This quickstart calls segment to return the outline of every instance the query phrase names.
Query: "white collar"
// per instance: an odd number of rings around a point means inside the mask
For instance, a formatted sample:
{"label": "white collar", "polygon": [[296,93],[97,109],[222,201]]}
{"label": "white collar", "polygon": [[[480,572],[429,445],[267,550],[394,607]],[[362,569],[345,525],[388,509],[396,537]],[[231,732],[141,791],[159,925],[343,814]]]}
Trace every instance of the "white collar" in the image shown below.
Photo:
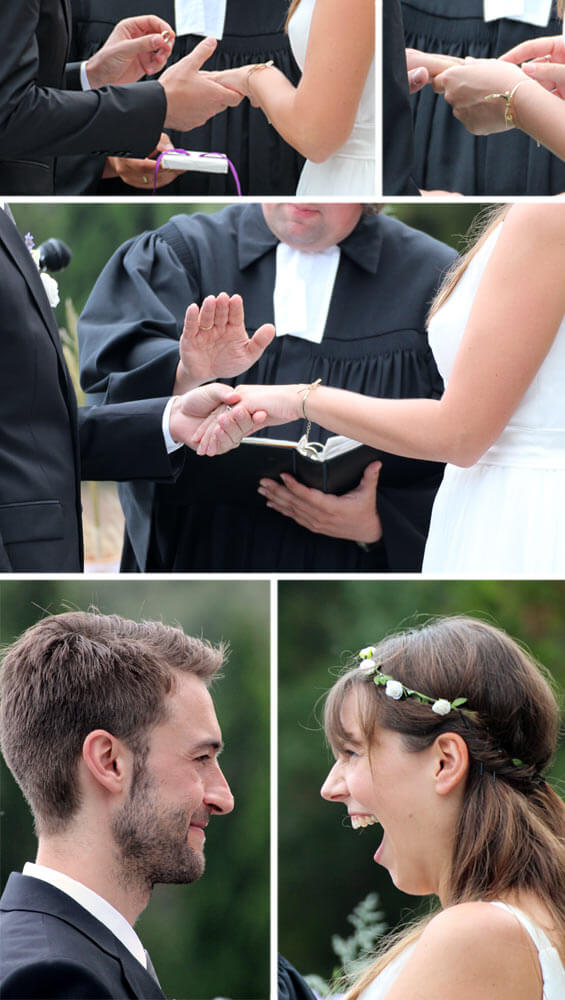
{"label": "white collar", "polygon": [[552,0],[484,0],[484,20],[489,21],[501,18],[507,18],[545,28],[549,22],[551,12]]}
{"label": "white collar", "polygon": [[175,28],[177,36],[189,34],[201,35],[205,37],[210,36],[220,40],[223,34],[226,10],[226,0],[175,0]]}
{"label": "white collar", "polygon": [[143,966],[147,968],[146,954],[142,943],[131,925],[120,912],[101,896],[81,883],[63,873],[46,866],[26,862],[23,869],[23,875],[39,879],[50,884],[65,893],[108,928]]}
{"label": "white collar", "polygon": [[322,251],[308,253],[292,248],[281,241],[276,248],[276,273],[273,302],[276,333],[278,337],[289,334],[317,343],[322,340],[340,259],[340,248],[334,245]]}

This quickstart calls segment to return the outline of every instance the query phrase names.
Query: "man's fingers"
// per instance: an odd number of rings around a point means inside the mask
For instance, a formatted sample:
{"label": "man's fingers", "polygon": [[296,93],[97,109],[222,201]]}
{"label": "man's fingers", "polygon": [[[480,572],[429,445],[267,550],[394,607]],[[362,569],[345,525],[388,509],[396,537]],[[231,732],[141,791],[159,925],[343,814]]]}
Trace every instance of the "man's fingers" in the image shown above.
{"label": "man's fingers", "polygon": [[213,53],[217,45],[217,41],[212,38],[206,38],[199,43],[183,60],[189,66],[198,71]]}

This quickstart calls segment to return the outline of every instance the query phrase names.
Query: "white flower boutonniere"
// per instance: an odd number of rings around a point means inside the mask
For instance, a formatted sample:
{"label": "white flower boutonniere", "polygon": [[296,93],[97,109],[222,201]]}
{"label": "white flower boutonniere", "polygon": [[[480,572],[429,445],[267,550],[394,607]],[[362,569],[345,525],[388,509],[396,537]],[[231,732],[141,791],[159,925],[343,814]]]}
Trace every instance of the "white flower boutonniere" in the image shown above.
{"label": "white flower boutonniere", "polygon": [[27,233],[25,237],[25,243],[38,269],[50,306],[54,308],[59,304],[60,300],[58,285],[56,280],[41,269],[39,255],[39,250],[35,248],[35,244],[34,239],[31,233]]}

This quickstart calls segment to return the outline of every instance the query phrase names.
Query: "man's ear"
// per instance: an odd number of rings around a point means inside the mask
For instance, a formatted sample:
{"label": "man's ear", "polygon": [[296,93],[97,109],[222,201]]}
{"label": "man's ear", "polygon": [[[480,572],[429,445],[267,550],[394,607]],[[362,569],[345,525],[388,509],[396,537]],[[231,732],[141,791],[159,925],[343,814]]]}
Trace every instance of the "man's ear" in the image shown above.
{"label": "man's ear", "polygon": [[90,775],[98,784],[112,794],[120,794],[129,787],[132,765],[133,754],[123,742],[104,730],[98,729],[89,733],[84,741],[82,749],[82,758]]}
{"label": "man's ear", "polygon": [[469,754],[467,746],[464,740],[458,733],[446,732],[437,737],[434,746],[435,785],[437,793],[443,796],[449,794],[464,782],[467,776],[469,768]]}

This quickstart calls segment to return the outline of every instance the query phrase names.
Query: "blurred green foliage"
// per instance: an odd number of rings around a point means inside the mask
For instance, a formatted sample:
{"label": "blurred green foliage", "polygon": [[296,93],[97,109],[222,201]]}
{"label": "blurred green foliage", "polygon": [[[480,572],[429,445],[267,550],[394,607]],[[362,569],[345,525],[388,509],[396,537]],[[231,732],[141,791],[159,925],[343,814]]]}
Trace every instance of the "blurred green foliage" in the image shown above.
{"label": "blurred green foliage", "polygon": [[[435,616],[464,613],[481,617],[500,626],[527,645],[552,674],[562,693],[565,688],[565,583],[536,581],[372,581],[338,580],[298,582],[284,580],[279,583],[278,666],[279,749],[279,948],[303,974],[316,973],[328,979],[334,964],[331,948],[332,934],[347,934],[347,915],[369,891],[377,891],[389,928],[429,905],[427,901],[401,894],[393,885],[386,871],[371,860],[381,837],[377,826],[353,832],[344,810],[320,799],[319,789],[333,760],[320,730],[321,699],[350,654],[403,626]],[[562,790],[565,777],[565,748],[562,744],[552,771],[551,783]]]}
{"label": "blurred green foliage", "polygon": [[[267,998],[269,987],[269,590],[268,582],[157,581],[141,580],[29,580],[0,582],[0,636],[3,647],[47,613],[94,606],[104,613],[116,613],[135,619],[154,619],[181,626],[187,633],[202,635],[214,642],[229,640],[231,655],[213,694],[225,744],[221,765],[235,795],[236,807],[229,817],[212,819],[207,834],[207,871],[201,880],[190,886],[159,886],[136,927],[154,962],[165,993],[181,1000],[198,1000],[219,996],[245,1000]],[[1,877],[2,887],[10,870],[20,870],[25,861],[35,859],[35,840],[28,808],[2,760],[2,832]]]}
{"label": "blurred green foliage", "polygon": [[[153,230],[165,222],[173,215],[185,212],[189,214],[199,211],[214,212],[224,207],[224,203],[164,203],[161,199],[136,201],[132,199],[123,203],[80,203],[64,202],[11,204],[20,233],[30,232],[34,236],[36,247],[50,237],[60,238],[68,244],[73,254],[73,258],[67,270],[57,275],[60,287],[61,303],[56,311],[59,324],[65,326],[64,302],[69,297],[80,314],[97,277],[112,254],[124,241],[147,230]],[[402,221],[460,249],[463,237],[481,205],[461,201],[448,204],[438,204],[432,199],[420,199],[416,204],[398,204],[386,210]]]}

